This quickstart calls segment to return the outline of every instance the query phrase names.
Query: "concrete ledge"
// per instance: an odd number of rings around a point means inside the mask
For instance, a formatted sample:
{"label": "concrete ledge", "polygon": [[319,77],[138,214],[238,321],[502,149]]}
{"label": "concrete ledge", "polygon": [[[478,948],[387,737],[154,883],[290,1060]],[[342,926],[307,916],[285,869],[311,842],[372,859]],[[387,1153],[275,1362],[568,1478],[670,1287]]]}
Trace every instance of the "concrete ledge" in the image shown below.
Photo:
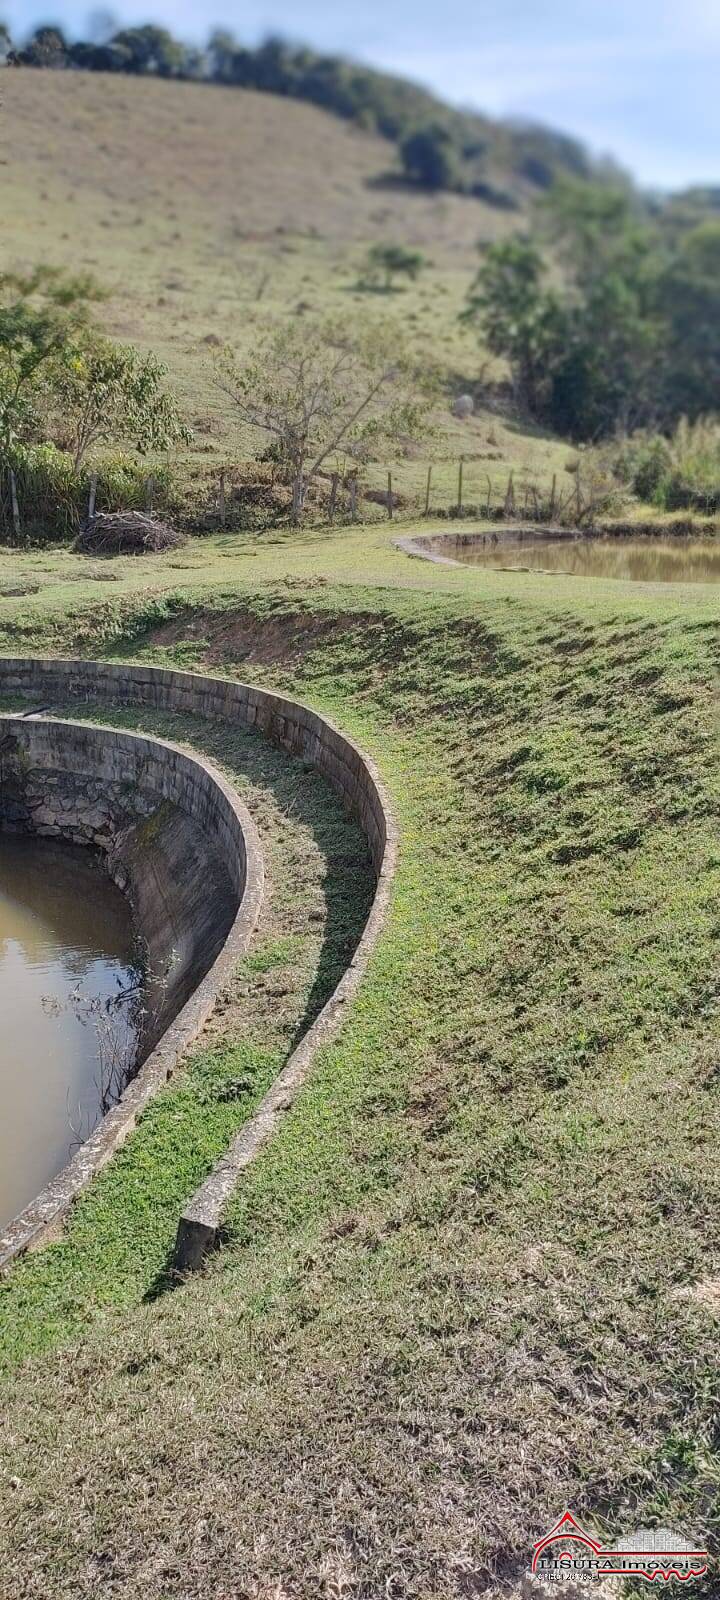
{"label": "concrete ledge", "polygon": [[257,731],[320,771],[365,833],[377,881],[376,892],[365,928],[351,962],[330,999],[284,1067],[253,1117],[242,1127],[228,1151],[184,1209],[178,1228],[176,1263],[183,1271],[199,1266],[218,1239],[224,1209],[232,1191],[293,1102],[319,1049],[337,1033],[348,1001],[355,994],[387,914],[399,843],[388,800],[373,763],[333,724],[306,705],[255,685],[140,665],[56,659],[0,658],[0,695],[21,696],[44,708],[72,700],[152,708],[238,722]]}
{"label": "concrete ledge", "polygon": [[[393,541],[396,547],[408,555],[429,561],[433,563],[456,567],[462,565],[459,561],[436,552],[430,548],[430,535],[426,538],[398,538]],[[452,535],[441,535],[437,537],[452,539]]]}
{"label": "concrete ledge", "polygon": [[[99,824],[113,875],[123,866],[140,934],[148,932],[151,962],[171,943],[179,943],[176,967],[164,986],[151,1037],[144,1037],[140,1068],[122,1095],[70,1161],[0,1235],[0,1273],[21,1253],[57,1237],[70,1206],[128,1135],[145,1104],[169,1078],[210,1017],[220,989],[250,941],[261,908],[263,892],[263,858],[257,832],[247,809],[217,770],[169,742],[90,725],[0,716],[0,812],[9,759],[13,775],[20,773],[31,804],[24,819],[14,786],[13,827],[84,841],[85,817]],[[32,803],[43,792],[43,774],[53,777],[43,808]],[[90,806],[77,813],[78,796],[86,795],[88,782],[92,785]],[[65,778],[64,805],[58,804],[58,778]]]}

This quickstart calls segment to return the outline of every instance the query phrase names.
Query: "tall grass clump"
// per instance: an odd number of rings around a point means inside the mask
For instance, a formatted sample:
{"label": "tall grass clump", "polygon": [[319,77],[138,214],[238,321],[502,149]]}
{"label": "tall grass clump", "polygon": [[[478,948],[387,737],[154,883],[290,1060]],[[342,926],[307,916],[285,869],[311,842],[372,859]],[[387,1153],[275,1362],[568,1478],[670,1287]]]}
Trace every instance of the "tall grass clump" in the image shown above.
{"label": "tall grass clump", "polygon": [[92,478],[97,477],[95,510],[105,512],[153,509],[167,511],[174,494],[173,475],[167,464],[152,465],[119,452],[109,455],[100,462],[75,468],[71,456],[50,443],[27,446],[17,444],[0,474],[0,542],[16,543],[10,473],[14,473],[20,523],[20,537],[23,543],[48,544],[73,539],[83,524],[89,508]]}
{"label": "tall grass clump", "polygon": [[713,514],[720,510],[720,418],[702,417],[694,421],[682,417],[670,436],[648,431],[637,433],[624,440],[615,453],[613,465],[616,476],[641,500],[668,511],[687,509]]}

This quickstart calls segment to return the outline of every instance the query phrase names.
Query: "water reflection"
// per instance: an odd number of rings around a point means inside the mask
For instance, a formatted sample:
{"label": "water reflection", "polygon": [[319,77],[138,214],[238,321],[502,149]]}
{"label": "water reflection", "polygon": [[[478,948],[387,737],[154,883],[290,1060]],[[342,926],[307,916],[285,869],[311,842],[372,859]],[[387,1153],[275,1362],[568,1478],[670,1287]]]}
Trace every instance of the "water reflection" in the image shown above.
{"label": "water reflection", "polygon": [[454,546],[452,552],[453,558],[468,564],[494,568],[552,572],[586,577],[651,582],[720,582],[720,540],[679,537],[580,537],[561,539],[531,539],[516,543],[492,543]]}
{"label": "water reflection", "polygon": [[0,834],[0,1227],[9,1222],[63,1166],[75,1147],[96,1125],[102,1113],[103,1081],[112,1052],[132,1053],[133,1037],[131,1002],[104,1008],[134,984],[133,939],[129,905],[90,853],[78,847]]}

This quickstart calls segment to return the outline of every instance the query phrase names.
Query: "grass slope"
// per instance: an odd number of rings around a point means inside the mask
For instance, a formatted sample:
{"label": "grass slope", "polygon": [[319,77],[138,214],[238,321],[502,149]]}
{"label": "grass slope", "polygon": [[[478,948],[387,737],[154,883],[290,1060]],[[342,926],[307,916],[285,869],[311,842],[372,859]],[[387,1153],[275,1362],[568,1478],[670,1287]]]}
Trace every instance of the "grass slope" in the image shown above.
{"label": "grass slope", "polygon": [[[378,532],[192,545],[184,568],[109,562],[106,586],[70,555],[16,558],[13,582],[38,590],[0,601],[3,649],[77,648],[222,669],[292,689],[337,718],[378,759],[401,826],[402,851],[390,922],[339,1039],[326,1051],[294,1112],[238,1190],[228,1221],[228,1244],[202,1277],[148,1301],[138,1281],[98,1318],[103,1272],[82,1267],[77,1307],[54,1320],[49,1348],[23,1362],[6,1381],[2,1413],[2,1578],[10,1594],[62,1600],[104,1593],[155,1600],[315,1600],[315,1596],[433,1600],[521,1594],[532,1542],[567,1506],[609,1536],[657,1519],[718,1550],[717,1336],[720,1296],[718,949],[720,942],[720,794],[717,703],[720,628],[715,590],[435,568],[408,561]],[[52,1310],[39,1255],[2,1296],[25,1344]],[[144,1123],[122,1156],[130,1188],[143,1169]],[[717,1591],[713,1574],[693,1592],[707,1600]]]}
{"label": "grass slope", "polygon": [[[148,79],[21,69],[3,74],[4,109],[14,134],[14,155],[0,182],[5,219],[2,260],[13,267],[43,260],[93,273],[110,294],[101,314],[111,336],[155,350],[166,364],[196,436],[183,467],[216,482],[218,467],[258,452],[258,436],[239,430],[213,380],[211,339],[247,350],[262,323],[306,311],[349,318],[392,315],[422,354],[439,361],[453,393],[477,386],[480,372],[498,373],[457,319],[477,263],[476,244],[506,235],[519,221],[478,201],[450,194],[426,195],[387,179],[394,147],[308,105],[251,92]],[[488,471],[498,487],[511,467],[542,479],[563,471],[568,451],[531,430],[519,430],[482,411],[468,422],[457,423],[444,405],[437,413],[438,438],[409,460],[378,463],[368,480],[384,487],[386,466],[393,465],[396,490],[422,501],[429,455],[437,462],[434,505],[449,505],[455,498],[458,456],[466,453],[465,500],[485,499]],[[358,294],[354,288],[367,247],[380,238],[419,247],[433,264],[408,290],[390,295]]]}

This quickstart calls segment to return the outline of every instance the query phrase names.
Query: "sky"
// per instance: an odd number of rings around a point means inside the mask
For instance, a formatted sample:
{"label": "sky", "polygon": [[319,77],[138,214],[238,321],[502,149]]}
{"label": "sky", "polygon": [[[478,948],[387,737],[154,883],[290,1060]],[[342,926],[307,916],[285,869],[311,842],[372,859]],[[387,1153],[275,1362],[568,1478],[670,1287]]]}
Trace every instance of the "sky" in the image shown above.
{"label": "sky", "polygon": [[[190,42],[203,41],[211,24],[229,25],[243,42],[254,42],[273,31],[326,50],[344,53],[423,82],[451,101],[495,114],[531,118],[582,137],[596,153],[613,155],[644,183],[664,190],[694,182],[720,183],[720,0],[499,0],[260,0],[120,0],[111,8],[122,22],[159,21]],[[17,36],[39,22],[59,21],[71,35],[87,35],[88,0],[0,0],[0,10]]]}

